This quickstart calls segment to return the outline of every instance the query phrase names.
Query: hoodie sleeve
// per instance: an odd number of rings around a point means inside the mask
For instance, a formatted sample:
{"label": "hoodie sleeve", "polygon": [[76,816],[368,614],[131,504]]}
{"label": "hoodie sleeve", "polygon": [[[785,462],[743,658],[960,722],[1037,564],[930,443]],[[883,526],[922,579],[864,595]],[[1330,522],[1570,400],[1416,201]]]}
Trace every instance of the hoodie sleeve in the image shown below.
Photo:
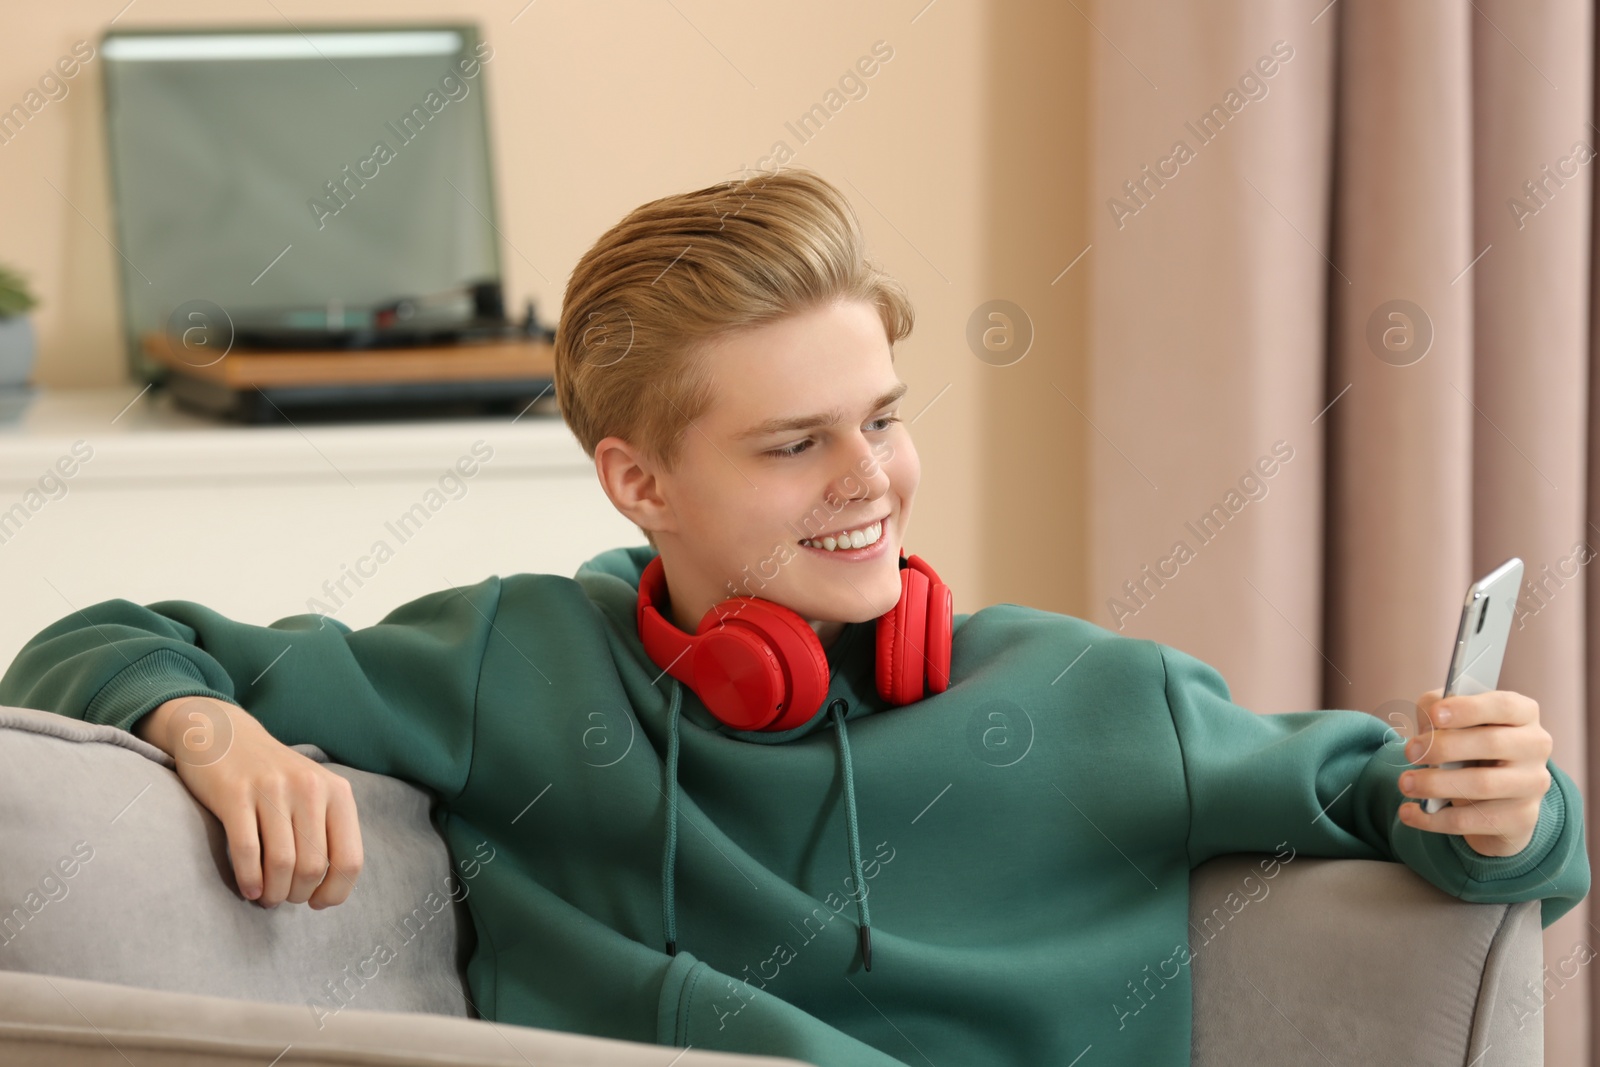
{"label": "hoodie sleeve", "polygon": [[1176,649],[1159,645],[1165,672],[1165,692],[1182,756],[1189,797],[1188,856],[1191,868],[1220,853],[1272,851],[1285,842],[1306,855],[1402,861],[1433,885],[1464,901],[1505,903],[1539,899],[1544,928],[1571,909],[1589,892],[1590,872],[1584,841],[1581,796],[1571,779],[1551,761],[1546,762],[1553,781],[1543,799],[1533,838],[1521,852],[1503,858],[1480,855],[1458,835],[1427,831],[1399,822],[1398,806],[1407,800],[1398,787],[1399,773],[1412,766],[1403,754],[1405,740],[1376,717],[1355,709],[1256,714],[1232,702],[1227,685],[1214,668]]}
{"label": "hoodie sleeve", "polygon": [[33,708],[129,730],[145,714],[169,699],[204,694],[244,707],[281,743],[317,745],[335,762],[412,781],[449,800],[463,791],[470,766],[478,678],[500,598],[501,580],[497,575],[477,584],[431,593],[401,606],[375,625],[357,631],[326,615],[294,615],[264,626],[236,622],[192,601],[172,600],[141,606],[120,598],[97,603],[54,623],[28,641],[0,679],[0,704]]}

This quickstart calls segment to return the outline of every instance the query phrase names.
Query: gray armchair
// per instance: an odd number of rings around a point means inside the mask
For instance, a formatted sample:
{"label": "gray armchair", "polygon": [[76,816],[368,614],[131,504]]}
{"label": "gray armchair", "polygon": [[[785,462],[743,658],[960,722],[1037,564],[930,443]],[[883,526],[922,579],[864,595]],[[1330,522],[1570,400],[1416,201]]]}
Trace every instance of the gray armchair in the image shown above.
{"label": "gray armchair", "polygon": [[[182,786],[169,757],[127,733],[33,710],[0,707],[0,1062],[14,1065],[204,1063],[270,1064],[291,1045],[298,1063],[429,1064],[663,1064],[662,1047],[489,1022],[477,1017],[464,980],[470,866],[454,866],[429,817],[429,794],[399,780],[331,764],[356,789],[366,858],[359,891],[344,904],[319,914],[300,904],[262,910],[234,894],[222,827]],[[1400,864],[1297,856],[1264,881],[1254,855],[1219,856],[1192,873],[1190,945],[1194,984],[1194,1064],[1540,1064],[1543,1021],[1515,996],[1543,970],[1539,904],[1471,905],[1445,895]],[[689,1050],[675,1065],[787,1064],[795,1061]]]}

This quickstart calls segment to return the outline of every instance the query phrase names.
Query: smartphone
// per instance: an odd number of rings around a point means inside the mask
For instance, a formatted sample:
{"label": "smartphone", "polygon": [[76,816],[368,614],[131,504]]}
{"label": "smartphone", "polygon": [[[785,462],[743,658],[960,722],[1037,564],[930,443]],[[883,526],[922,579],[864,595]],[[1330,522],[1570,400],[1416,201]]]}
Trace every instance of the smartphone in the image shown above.
{"label": "smartphone", "polygon": [[[1512,557],[1471,585],[1465,597],[1443,693],[1444,698],[1454,695],[1476,695],[1496,689],[1522,580],[1524,565],[1520,558]],[[1430,815],[1451,804],[1447,798],[1426,798],[1421,801],[1422,809]],[[1465,766],[1464,760],[1439,764],[1444,770]],[[1419,709],[1417,729],[1420,734],[1425,724]]]}

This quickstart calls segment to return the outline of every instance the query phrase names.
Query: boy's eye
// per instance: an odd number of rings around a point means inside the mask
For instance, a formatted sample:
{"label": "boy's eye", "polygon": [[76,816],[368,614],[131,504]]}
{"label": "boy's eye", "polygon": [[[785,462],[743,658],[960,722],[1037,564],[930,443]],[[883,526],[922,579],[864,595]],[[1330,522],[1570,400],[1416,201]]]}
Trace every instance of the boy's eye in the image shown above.
{"label": "boy's eye", "polygon": [[772,456],[782,458],[796,456],[803,452],[810,443],[810,440],[804,440],[793,445],[783,448],[769,451],[765,454]]}
{"label": "boy's eye", "polygon": [[[812,443],[810,439],[806,439],[784,448],[767,451],[767,455],[780,458],[785,458],[797,456],[807,450],[808,446]],[[877,432],[886,431],[892,423],[899,421],[898,415],[886,415],[877,417],[868,423],[869,427],[882,423]]]}

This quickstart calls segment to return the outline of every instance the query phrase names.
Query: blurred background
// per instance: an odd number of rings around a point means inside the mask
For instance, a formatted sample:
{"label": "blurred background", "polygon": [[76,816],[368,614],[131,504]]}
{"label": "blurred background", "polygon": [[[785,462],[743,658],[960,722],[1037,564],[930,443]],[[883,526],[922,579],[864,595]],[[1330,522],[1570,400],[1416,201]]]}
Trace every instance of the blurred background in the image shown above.
{"label": "blurred background", "polygon": [[[0,508],[7,586],[16,613],[3,653],[73,607],[114,596],[195,599],[246,619],[322,610],[365,625],[419,592],[523,569],[567,573],[599,549],[641,540],[608,506],[547,397],[478,420],[245,426],[180,408],[129,348],[139,246],[193,268],[206,264],[220,222],[168,195],[165,217],[132,232],[114,209],[134,179],[113,184],[104,33],[244,26],[302,38],[331,27],[459,24],[490,48],[451,116],[483,114],[482,138],[451,153],[454,209],[411,198],[387,170],[357,195],[479,235],[459,279],[487,263],[511,320],[531,303],[553,327],[570,267],[603,231],[644,201],[789,163],[815,169],[850,196],[876,257],[910,289],[918,325],[896,351],[924,473],[908,547],[938,567],[964,613],[1003,601],[1078,615],[1116,632],[1174,645],[1219,668],[1238,702],[1261,712],[1356,707],[1407,730],[1418,694],[1442,685],[1465,587],[1512,555],[1527,567],[1501,685],[1537,698],[1560,765],[1588,792],[1600,593],[1590,567],[1600,533],[1593,418],[1594,17],[1586,4],[1225,0],[1182,8],[1154,3],[931,1],[756,8],[722,1],[389,3],[285,0],[115,0],[8,10],[0,46],[0,252],[30,300],[0,303],[0,336],[28,334],[27,391],[0,432]],[[1588,903],[1545,931],[1547,1062],[1591,1061]],[[124,146],[129,176],[156,151],[207,168],[261,140],[205,145],[162,123]],[[197,114],[226,105],[210,89],[127,81],[128,122],[188,99]],[[295,275],[292,245],[273,260],[271,216],[249,215],[262,234],[261,275],[222,302]],[[146,278],[155,326],[180,297]],[[302,196],[366,154],[362,136]]]}

